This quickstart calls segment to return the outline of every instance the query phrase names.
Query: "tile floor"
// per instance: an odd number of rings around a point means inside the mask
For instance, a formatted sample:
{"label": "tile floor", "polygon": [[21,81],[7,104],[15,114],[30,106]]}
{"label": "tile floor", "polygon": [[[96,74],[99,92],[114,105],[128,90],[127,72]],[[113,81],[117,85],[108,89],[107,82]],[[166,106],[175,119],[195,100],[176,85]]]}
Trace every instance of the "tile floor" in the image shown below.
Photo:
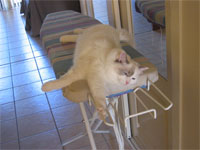
{"label": "tile floor", "polygon": [[[55,78],[55,76],[45,50],[42,49],[41,43],[39,38],[33,38],[25,31],[22,17],[19,13],[19,8],[7,11],[0,11],[0,128],[0,143],[1,149],[62,149],[61,144],[67,139],[85,129],[84,124],[83,126],[79,105],[73,103],[67,100],[62,96],[62,92],[58,90],[53,92],[45,93],[41,91],[41,86],[44,81]],[[94,134],[98,149],[117,149],[117,144],[113,133],[108,135],[104,134]],[[90,149],[88,138],[86,137],[78,141],[64,147],[64,149]],[[131,149],[129,145],[126,142],[126,148]],[[91,114],[91,110],[87,109],[88,114]]]}

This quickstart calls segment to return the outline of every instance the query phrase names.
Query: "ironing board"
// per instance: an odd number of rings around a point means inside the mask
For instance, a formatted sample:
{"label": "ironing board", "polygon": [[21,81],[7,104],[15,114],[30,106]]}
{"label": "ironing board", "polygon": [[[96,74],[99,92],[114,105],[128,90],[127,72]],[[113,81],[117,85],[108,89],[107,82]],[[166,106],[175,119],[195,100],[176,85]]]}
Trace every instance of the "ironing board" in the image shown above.
{"label": "ironing board", "polygon": [[[101,23],[93,18],[92,18],[73,11],[67,10],[68,11],[63,11],[49,14],[45,19],[43,24],[41,28],[40,35],[43,45],[43,46],[47,52],[57,79],[62,75],[67,72],[67,70],[71,67],[72,63],[72,59],[75,46],[75,43],[69,43],[61,44],[59,40],[62,35],[72,34],[74,29],[79,28],[84,28]],[[123,138],[121,134],[119,119],[115,120],[115,114],[117,110],[118,101],[118,97],[120,96],[134,91],[133,89],[129,89],[128,91],[124,91],[117,93],[113,95],[109,95],[106,97],[108,106],[108,110],[111,115],[111,120],[119,124],[112,127],[119,133],[116,134],[120,149],[123,149]],[[152,79],[152,83],[149,82],[144,84],[142,87],[138,87],[135,91],[139,90],[143,88],[149,88],[147,86],[158,80],[158,75],[157,71],[154,66],[153,68],[151,63],[133,48],[126,43],[121,43],[122,47],[126,52],[129,55],[136,61],[140,64],[145,65],[143,64],[151,65],[149,66],[155,70],[150,70],[151,73],[147,76]],[[95,141],[94,140],[91,129],[91,125],[97,118],[96,112],[91,121],[88,120],[84,105],[83,103],[80,103],[81,110],[85,123],[88,135],[91,143],[92,149],[96,149]],[[130,118],[135,116],[127,116],[125,119],[125,126],[127,126],[126,121]],[[155,110],[149,110],[149,112],[153,111],[156,118]],[[73,141],[83,136],[82,135],[72,140]],[[100,124],[95,127],[95,132]],[[147,111],[142,113],[148,113]],[[147,78],[145,75],[144,78]],[[143,85],[143,83],[139,84]],[[66,142],[68,143],[72,141]],[[141,114],[136,114],[139,115]]]}

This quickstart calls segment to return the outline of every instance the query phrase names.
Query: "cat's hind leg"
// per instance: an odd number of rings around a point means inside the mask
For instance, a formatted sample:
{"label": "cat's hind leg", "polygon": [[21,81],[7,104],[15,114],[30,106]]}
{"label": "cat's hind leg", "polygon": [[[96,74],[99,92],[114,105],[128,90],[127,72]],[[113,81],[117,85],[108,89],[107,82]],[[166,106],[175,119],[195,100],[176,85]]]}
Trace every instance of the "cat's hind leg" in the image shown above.
{"label": "cat's hind leg", "polygon": [[97,111],[100,119],[102,120],[106,120],[105,119],[107,115],[106,110],[106,101],[105,97],[96,95],[97,94],[92,94],[94,104]]}
{"label": "cat's hind leg", "polygon": [[[90,93],[92,97],[94,105],[98,113],[99,117],[101,120],[105,120],[107,114],[106,111],[106,101],[105,97],[104,86],[103,82],[102,82],[99,80],[93,80],[92,77],[88,80],[89,90],[90,88]],[[98,78],[98,76],[94,76],[97,78]]]}
{"label": "cat's hind leg", "polygon": [[78,35],[64,35],[60,37],[60,42],[63,43],[72,42],[76,42],[76,41],[78,37]]}
{"label": "cat's hind leg", "polygon": [[47,92],[54,90],[60,89],[69,85],[74,82],[78,80],[80,80],[83,78],[82,74],[78,73],[80,72],[77,72],[76,68],[75,70],[73,66],[69,71],[58,79],[56,80],[51,81],[44,83],[42,87],[42,91]]}
{"label": "cat's hind leg", "polygon": [[82,32],[86,29],[78,28],[76,29],[74,29],[73,33],[78,34],[84,33]]}

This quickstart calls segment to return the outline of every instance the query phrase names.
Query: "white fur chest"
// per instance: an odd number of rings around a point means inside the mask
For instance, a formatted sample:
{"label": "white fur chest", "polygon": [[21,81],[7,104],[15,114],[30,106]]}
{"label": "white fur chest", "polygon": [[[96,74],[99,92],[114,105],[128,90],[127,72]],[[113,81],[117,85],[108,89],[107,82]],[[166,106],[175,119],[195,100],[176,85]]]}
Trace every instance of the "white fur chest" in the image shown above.
{"label": "white fur chest", "polygon": [[126,89],[126,85],[124,85],[120,84],[118,80],[115,76],[109,75],[109,77],[108,75],[104,81],[105,81],[105,87],[106,95],[109,95],[114,94],[125,90],[123,89]]}

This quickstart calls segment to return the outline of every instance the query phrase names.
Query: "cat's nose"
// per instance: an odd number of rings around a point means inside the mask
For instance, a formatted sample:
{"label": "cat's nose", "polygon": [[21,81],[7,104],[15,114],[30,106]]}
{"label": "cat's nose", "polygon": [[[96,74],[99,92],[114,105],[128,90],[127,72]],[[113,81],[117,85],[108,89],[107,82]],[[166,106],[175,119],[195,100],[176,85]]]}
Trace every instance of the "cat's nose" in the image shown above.
{"label": "cat's nose", "polygon": [[130,77],[129,79],[126,79],[126,83],[124,84],[128,85],[131,81]]}

